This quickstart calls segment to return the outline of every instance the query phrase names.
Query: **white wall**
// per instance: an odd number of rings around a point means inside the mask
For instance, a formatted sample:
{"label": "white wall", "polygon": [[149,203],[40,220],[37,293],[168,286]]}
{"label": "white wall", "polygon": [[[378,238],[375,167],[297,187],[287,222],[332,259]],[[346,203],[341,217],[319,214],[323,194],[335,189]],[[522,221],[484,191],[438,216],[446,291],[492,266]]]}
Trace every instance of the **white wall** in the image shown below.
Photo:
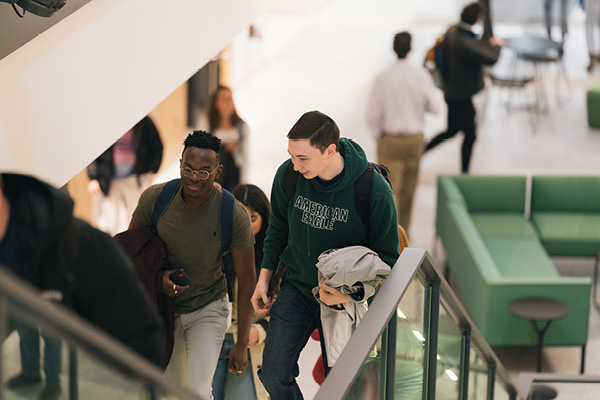
{"label": "white wall", "polygon": [[93,1],[0,61],[0,170],[33,174],[56,185],[64,184],[227,45],[237,33],[244,29],[271,5],[272,0],[178,0],[169,2],[154,0],[104,0]]}

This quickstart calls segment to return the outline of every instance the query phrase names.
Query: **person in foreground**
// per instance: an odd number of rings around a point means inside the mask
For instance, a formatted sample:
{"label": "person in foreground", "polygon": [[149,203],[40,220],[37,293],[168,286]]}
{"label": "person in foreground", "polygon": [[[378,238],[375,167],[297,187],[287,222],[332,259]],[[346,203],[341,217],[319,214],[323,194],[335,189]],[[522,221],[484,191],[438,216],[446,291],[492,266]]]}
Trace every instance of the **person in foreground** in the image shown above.
{"label": "person in foreground", "polygon": [[[73,202],[66,193],[29,176],[13,174],[0,174],[0,265],[37,287],[41,292],[42,297],[64,304],[82,317],[114,337],[126,347],[134,350],[158,366],[162,365],[164,358],[164,331],[161,320],[140,281],[128,257],[117,243],[108,235],[73,216]],[[41,383],[39,336],[36,328],[16,322],[17,328],[21,337],[21,373],[5,383],[10,389]],[[40,395],[40,399],[47,400],[57,399],[61,396],[60,375],[60,342],[48,339],[42,334],[46,344],[45,357],[49,356],[49,349],[53,358],[45,360],[46,385]]]}
{"label": "person in foreground", "polygon": [[[318,281],[316,264],[320,254],[327,250],[361,244],[375,251],[386,264],[392,266],[398,257],[398,230],[396,209],[391,188],[380,174],[374,172],[370,197],[370,228],[364,225],[355,208],[355,182],[367,169],[367,160],[363,149],[350,139],[340,138],[339,128],[330,117],[318,111],[310,111],[301,116],[288,134],[288,151],[291,157],[280,166],[275,176],[271,196],[271,217],[265,241],[263,262],[258,282],[252,298],[252,303],[256,312],[264,312],[271,308],[262,366],[259,375],[272,400],[303,399],[296,380],[299,373],[298,358],[312,332],[317,328],[321,331],[320,306],[310,290],[319,285],[319,299],[329,306],[352,301],[352,297]],[[277,300],[273,301],[269,288],[269,283],[280,261],[286,266]],[[285,190],[286,169],[291,162],[299,175],[292,198],[289,202]],[[324,363],[328,372],[327,356],[321,342]],[[281,246],[280,237],[288,237],[287,242]]]}

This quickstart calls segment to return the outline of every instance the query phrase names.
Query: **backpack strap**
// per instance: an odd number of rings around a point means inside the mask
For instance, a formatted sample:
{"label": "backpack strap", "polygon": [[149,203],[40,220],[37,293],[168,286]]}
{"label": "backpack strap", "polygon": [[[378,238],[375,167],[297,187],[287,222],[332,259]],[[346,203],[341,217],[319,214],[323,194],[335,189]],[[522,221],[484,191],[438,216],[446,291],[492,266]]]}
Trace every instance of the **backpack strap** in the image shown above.
{"label": "backpack strap", "polygon": [[290,161],[287,166],[284,177],[284,184],[285,192],[288,203],[291,201],[296,188],[300,173],[294,170],[293,163]]}
{"label": "backpack strap", "polygon": [[170,181],[164,186],[162,190],[155,203],[154,209],[152,215],[152,228],[156,231],[157,224],[159,219],[162,215],[174,197],[178,186],[180,182],[179,178]]}
{"label": "backpack strap", "polygon": [[[286,198],[288,203],[288,208],[292,200],[297,184],[299,177],[299,172],[295,171],[291,159],[286,168],[284,176],[284,186]],[[277,243],[276,249],[273,253],[271,259],[272,263],[276,261],[279,257],[287,244],[287,242],[289,231],[289,227],[287,217],[282,227],[282,230]]]}
{"label": "backpack strap", "polygon": [[233,213],[235,198],[233,194],[225,189],[222,189],[223,194],[220,213],[221,246],[223,270],[227,281],[227,288],[230,301],[233,299],[233,293],[231,279],[230,280],[231,269],[233,265],[233,261],[231,253],[231,245],[233,230]]}
{"label": "backpack strap", "polygon": [[370,229],[370,198],[373,179],[374,167],[370,161],[365,170],[355,182],[354,186],[355,188],[355,208],[364,226]]}

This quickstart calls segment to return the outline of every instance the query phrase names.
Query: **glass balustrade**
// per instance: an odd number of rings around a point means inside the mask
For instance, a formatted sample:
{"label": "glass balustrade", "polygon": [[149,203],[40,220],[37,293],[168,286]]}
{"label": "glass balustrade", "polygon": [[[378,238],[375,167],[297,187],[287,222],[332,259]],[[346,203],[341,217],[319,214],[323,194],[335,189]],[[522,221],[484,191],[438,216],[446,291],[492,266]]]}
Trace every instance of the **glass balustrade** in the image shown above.
{"label": "glass balustrade", "polygon": [[[425,250],[405,249],[333,368],[317,394],[315,400],[351,399],[462,400],[489,399],[512,400],[517,398],[516,388],[508,374],[481,335],[440,273],[432,264]],[[20,334],[17,330],[39,337],[38,332],[42,332],[41,358],[44,362],[44,338],[52,343],[51,338],[62,343],[60,375],[62,381],[63,399],[199,399],[195,395],[166,377],[158,370],[72,314],[39,299],[36,294],[0,270],[0,380],[4,383],[21,370]],[[0,400],[34,398],[44,388],[42,383],[16,388],[2,385]]]}
{"label": "glass balustrade", "polygon": [[316,395],[315,400],[349,399],[464,400],[517,400],[517,390],[509,375],[473,323],[448,284],[433,264],[424,249],[405,249],[378,293],[339,359]]}
{"label": "glass balustrade", "polygon": [[[47,388],[59,388],[62,392],[59,398],[73,400],[81,399],[154,400],[162,399],[183,400],[200,400],[199,396],[164,375],[162,371],[109,336],[62,306],[40,299],[38,293],[25,283],[0,268],[0,383],[0,400],[17,400],[38,398],[41,392]],[[28,379],[10,383],[12,378],[19,375],[23,370],[29,373]]]}

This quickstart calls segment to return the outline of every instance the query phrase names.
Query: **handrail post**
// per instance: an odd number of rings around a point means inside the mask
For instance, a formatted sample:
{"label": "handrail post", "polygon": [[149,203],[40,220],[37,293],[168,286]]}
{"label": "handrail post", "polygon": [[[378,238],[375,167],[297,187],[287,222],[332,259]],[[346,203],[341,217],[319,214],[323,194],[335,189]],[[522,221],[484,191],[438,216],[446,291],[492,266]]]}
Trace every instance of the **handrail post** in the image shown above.
{"label": "handrail post", "polygon": [[78,400],[78,358],[76,349],[72,347],[69,347],[69,400]]}
{"label": "handrail post", "polygon": [[494,398],[495,382],[496,369],[495,365],[492,365],[488,370],[488,383],[487,392],[488,396],[487,399],[489,400],[493,400]]}
{"label": "handrail post", "polygon": [[423,384],[423,394],[422,398],[425,400],[435,400],[435,396],[437,368],[438,334],[439,324],[440,290],[440,283],[435,281],[426,286],[425,307],[424,324],[425,344]]}
{"label": "handrail post", "polygon": [[[5,296],[0,296],[0,382],[4,382],[3,375],[4,370],[3,344],[7,338],[8,332],[8,322],[7,301]],[[0,389],[0,400],[4,399],[4,390]]]}
{"label": "handrail post", "polygon": [[380,370],[379,374],[380,378],[379,385],[379,400],[385,400],[387,384],[386,382],[387,378],[387,371],[386,373],[387,365],[387,361],[388,353],[387,349],[388,341],[387,339],[388,335],[388,327],[387,324],[381,335],[381,344],[382,348],[381,351]]}
{"label": "handrail post", "polygon": [[397,333],[397,323],[396,314],[394,313],[387,326],[386,348],[386,358],[385,362],[386,366],[385,377],[385,400],[394,400],[395,382],[396,347]]}
{"label": "handrail post", "polygon": [[153,384],[149,386],[148,391],[149,391],[150,399],[148,400],[159,400],[158,389],[156,385]]}
{"label": "handrail post", "polygon": [[459,387],[459,399],[464,400],[468,400],[469,368],[470,370],[470,353],[471,331],[468,329],[464,329],[461,340],[461,351]]}

